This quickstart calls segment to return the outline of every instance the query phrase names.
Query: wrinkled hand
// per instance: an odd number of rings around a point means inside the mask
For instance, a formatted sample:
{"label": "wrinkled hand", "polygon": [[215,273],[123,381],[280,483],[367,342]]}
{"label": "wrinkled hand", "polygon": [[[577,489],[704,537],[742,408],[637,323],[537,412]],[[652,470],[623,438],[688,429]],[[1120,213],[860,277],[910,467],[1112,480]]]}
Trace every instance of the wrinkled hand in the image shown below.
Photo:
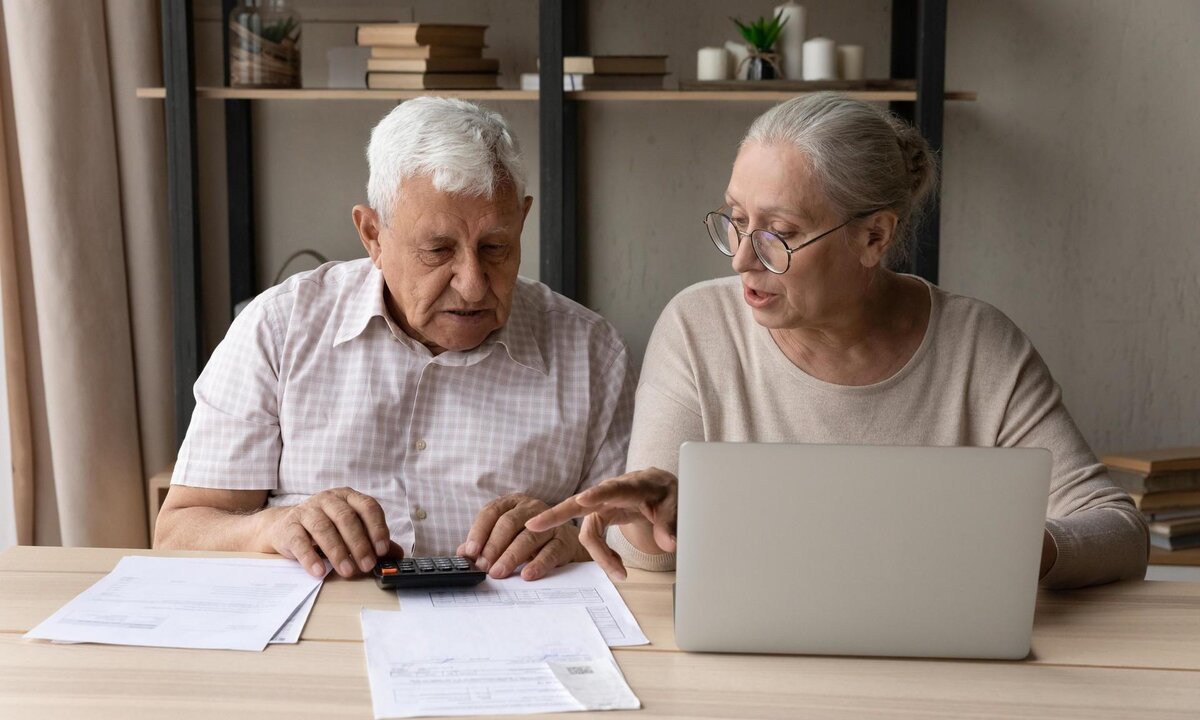
{"label": "wrinkled hand", "polygon": [[325,565],[318,553],[318,548],[331,562],[336,572],[344,577],[371,572],[378,556],[402,557],[403,552],[390,538],[384,512],[375,499],[347,487],[324,490],[280,514],[268,528],[268,540],[279,554],[296,560],[314,576],[325,577]]}
{"label": "wrinkled hand", "polygon": [[640,525],[645,534],[651,537],[661,552],[675,551],[678,496],[678,480],[670,473],[654,467],[609,479],[562,502],[528,521],[525,526],[530,530],[541,531],[558,526],[575,517],[586,516],[580,528],[579,539],[595,561],[611,576],[624,580],[626,572],[620,557],[606,544],[605,535],[608,525]]}
{"label": "wrinkled hand", "polygon": [[554,568],[568,563],[587,559],[587,554],[579,543],[578,529],[573,526],[564,526],[538,532],[524,528],[526,521],[549,507],[544,501],[517,492],[489,502],[478,514],[463,544],[457,550],[457,554],[473,559],[479,568],[488,572],[489,576],[497,579],[507,577],[522,563],[527,563],[521,574],[525,580],[537,580]]}

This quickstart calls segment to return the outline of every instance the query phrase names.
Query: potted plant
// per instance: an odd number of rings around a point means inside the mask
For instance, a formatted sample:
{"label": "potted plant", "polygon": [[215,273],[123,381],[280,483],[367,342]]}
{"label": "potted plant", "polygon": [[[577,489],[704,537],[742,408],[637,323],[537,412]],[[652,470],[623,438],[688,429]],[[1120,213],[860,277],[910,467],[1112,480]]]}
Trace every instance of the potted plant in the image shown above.
{"label": "potted plant", "polygon": [[242,4],[230,13],[229,48],[230,85],[252,87],[301,87],[299,40],[301,31],[300,15],[288,6],[287,0],[242,0]]}
{"label": "potted plant", "polygon": [[749,24],[745,24],[735,17],[731,17],[747,45],[749,56],[742,62],[750,62],[748,78],[752,80],[773,79],[781,75],[779,64],[780,56],[774,52],[774,47],[787,20],[781,11],[771,19],[760,17]]}

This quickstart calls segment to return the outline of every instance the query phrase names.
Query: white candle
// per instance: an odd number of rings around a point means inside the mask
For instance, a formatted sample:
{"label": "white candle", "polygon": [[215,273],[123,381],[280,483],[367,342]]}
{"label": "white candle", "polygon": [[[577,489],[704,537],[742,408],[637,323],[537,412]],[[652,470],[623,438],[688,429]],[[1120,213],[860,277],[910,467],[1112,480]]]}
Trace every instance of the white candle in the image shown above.
{"label": "white candle", "polygon": [[864,80],[864,47],[857,45],[841,45],[837,47],[839,77],[844,80]]}
{"label": "white candle", "polygon": [[745,45],[732,41],[727,41],[724,46],[729,52],[732,57],[735,78],[739,80],[744,80],[748,78],[749,70],[749,62],[743,62],[749,55],[749,51]]}
{"label": "white candle", "polygon": [[784,75],[787,79],[800,80],[803,76],[802,70],[803,62],[803,48],[806,32],[806,21],[805,8],[791,0],[775,8],[775,15],[783,14],[781,20],[785,20],[777,45],[777,50],[782,54]]}
{"label": "white candle", "polygon": [[710,81],[725,80],[729,78],[729,54],[725,47],[706,47],[699,49],[697,57],[697,79],[703,81]]}
{"label": "white candle", "polygon": [[835,43],[831,39],[819,37],[806,41],[803,46],[803,80],[837,80],[836,49]]}

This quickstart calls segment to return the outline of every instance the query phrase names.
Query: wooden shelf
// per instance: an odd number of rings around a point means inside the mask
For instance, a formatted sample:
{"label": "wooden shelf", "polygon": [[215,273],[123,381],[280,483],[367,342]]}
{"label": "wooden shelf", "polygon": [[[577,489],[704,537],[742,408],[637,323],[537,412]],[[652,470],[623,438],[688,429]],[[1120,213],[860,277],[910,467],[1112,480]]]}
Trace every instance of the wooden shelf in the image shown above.
{"label": "wooden shelf", "polygon": [[[490,100],[537,101],[538,91],[504,90],[443,90],[411,91],[321,88],[283,89],[197,87],[196,96],[201,99],[294,100],[403,100],[423,96],[436,96],[478,100]],[[771,91],[694,91],[663,90],[659,91],[579,91],[565,93],[568,97],[581,101],[660,101],[744,102],[748,101],[775,102],[788,99],[802,93]],[[847,96],[875,102],[914,101],[917,93],[910,90],[844,91]],[[144,99],[165,99],[165,89],[161,87],[137,88],[137,97]],[[976,92],[945,92],[945,100],[964,101],[976,101]]]}
{"label": "wooden shelf", "polygon": [[[581,91],[565,93],[568,97],[583,101],[672,101],[741,102],[750,101],[775,102],[806,94],[805,92],[769,91],[687,91],[665,90],[663,91]],[[843,95],[868,101],[883,102],[916,100],[916,92],[905,90],[868,90],[864,91],[838,91]],[[945,100],[957,100],[972,101],[976,100],[976,92],[946,92]]]}
{"label": "wooden shelf", "polygon": [[[535,91],[503,90],[441,90],[437,91],[377,90],[329,88],[276,89],[256,88],[196,87],[196,97],[200,99],[292,100],[401,100],[433,95],[466,99],[491,100],[537,100],[539,94]],[[145,99],[165,99],[165,89],[161,87],[143,87],[137,89],[137,97]]]}

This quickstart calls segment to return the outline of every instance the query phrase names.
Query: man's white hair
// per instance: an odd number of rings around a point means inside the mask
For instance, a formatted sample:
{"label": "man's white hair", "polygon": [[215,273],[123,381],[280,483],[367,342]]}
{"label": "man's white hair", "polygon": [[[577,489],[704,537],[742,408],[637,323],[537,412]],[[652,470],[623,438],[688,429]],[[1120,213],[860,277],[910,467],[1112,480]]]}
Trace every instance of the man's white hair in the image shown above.
{"label": "man's white hair", "polygon": [[418,176],[428,176],[438,191],[492,198],[498,187],[511,182],[519,201],[525,194],[525,176],[517,140],[500,114],[461,100],[447,98],[421,97],[403,102],[387,114],[373,129],[367,151],[369,178],[367,186],[368,202],[386,224],[400,197],[403,180]]}

